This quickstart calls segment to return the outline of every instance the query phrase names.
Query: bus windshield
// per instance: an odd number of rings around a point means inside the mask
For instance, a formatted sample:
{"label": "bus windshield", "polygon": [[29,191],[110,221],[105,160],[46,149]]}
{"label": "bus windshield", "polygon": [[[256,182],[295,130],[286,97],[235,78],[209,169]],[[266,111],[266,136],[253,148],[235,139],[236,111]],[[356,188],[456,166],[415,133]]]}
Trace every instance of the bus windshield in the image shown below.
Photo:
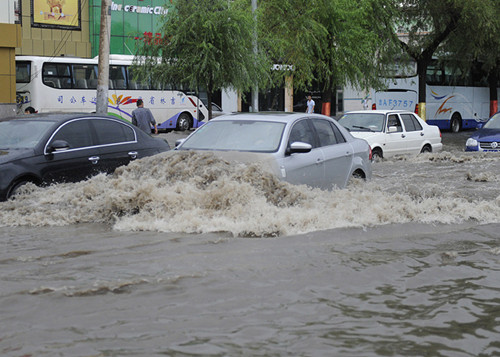
{"label": "bus windshield", "polygon": [[404,62],[397,60],[392,63],[385,66],[385,72],[381,75],[385,78],[406,78],[415,77],[417,74],[417,67],[416,62],[412,60],[407,62]]}

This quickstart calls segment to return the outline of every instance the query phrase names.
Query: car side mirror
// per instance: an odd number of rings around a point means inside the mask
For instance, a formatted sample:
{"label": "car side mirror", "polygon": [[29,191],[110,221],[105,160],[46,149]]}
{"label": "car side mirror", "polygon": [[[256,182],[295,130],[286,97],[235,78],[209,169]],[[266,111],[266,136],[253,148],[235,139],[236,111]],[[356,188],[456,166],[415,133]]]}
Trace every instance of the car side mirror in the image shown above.
{"label": "car side mirror", "polygon": [[49,153],[51,153],[60,151],[64,151],[70,148],[70,147],[69,143],[64,140],[54,140],[51,145],[48,146],[47,151]]}
{"label": "car side mirror", "polygon": [[390,133],[394,133],[398,131],[397,127],[395,126],[389,126],[388,128],[388,132]]}
{"label": "car side mirror", "polygon": [[183,143],[186,139],[178,139],[177,141],[176,139],[175,146],[176,147],[177,147]]}
{"label": "car side mirror", "polygon": [[302,142],[294,142],[290,144],[289,150],[287,150],[287,154],[292,155],[290,154],[297,153],[307,153],[311,151],[312,149],[312,145],[308,143]]}

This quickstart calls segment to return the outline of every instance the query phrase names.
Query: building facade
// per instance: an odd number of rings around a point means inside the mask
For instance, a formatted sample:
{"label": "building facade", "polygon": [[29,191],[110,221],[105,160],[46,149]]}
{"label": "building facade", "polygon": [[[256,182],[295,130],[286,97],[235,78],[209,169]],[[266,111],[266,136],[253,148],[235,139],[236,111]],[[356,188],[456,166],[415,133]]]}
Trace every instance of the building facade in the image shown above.
{"label": "building facade", "polygon": [[0,32],[3,36],[0,36],[0,118],[13,115],[16,109],[15,64],[15,55],[16,47],[21,46],[21,29],[19,24],[16,24],[15,0],[5,0],[0,3]]}
{"label": "building facade", "polygon": [[[135,55],[136,46],[137,42],[145,38],[154,41],[159,39],[163,36],[160,32],[162,19],[172,10],[172,5],[170,0],[112,0],[110,9],[111,15],[111,26],[110,53],[114,54]],[[89,4],[91,52],[93,57],[98,55],[99,47],[101,4],[101,0],[88,0]]]}
{"label": "building facade", "polygon": [[21,27],[22,31],[22,44],[16,51],[16,55],[63,56],[90,57],[91,53],[91,48],[89,31],[90,27],[89,18],[89,4],[88,0],[15,0],[18,15],[17,20]]}

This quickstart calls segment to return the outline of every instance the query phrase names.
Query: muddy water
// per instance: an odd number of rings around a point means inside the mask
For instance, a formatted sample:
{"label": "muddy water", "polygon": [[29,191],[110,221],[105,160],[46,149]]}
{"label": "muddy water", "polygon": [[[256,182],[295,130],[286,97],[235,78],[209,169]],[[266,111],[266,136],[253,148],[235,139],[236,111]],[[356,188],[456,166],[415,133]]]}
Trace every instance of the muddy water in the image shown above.
{"label": "muddy water", "polygon": [[444,152],[375,163],[373,181],[354,185],[347,189],[325,192],[281,183],[257,166],[231,165],[212,156],[189,153],[167,153],[129,165],[112,176],[100,176],[78,184],[60,185],[44,189],[28,187],[27,194],[14,202],[0,203],[0,356],[399,356],[414,355],[445,356],[487,356],[499,354],[500,218],[500,156],[463,153],[466,134],[444,134]]}

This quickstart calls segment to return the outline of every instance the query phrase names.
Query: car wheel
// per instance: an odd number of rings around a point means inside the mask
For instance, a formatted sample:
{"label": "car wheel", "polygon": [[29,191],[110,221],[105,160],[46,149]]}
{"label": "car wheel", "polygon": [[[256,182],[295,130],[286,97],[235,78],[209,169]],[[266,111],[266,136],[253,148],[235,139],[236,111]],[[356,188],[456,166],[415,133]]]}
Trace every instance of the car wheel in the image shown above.
{"label": "car wheel", "polygon": [[431,153],[432,151],[432,147],[430,145],[426,145],[421,149],[421,153]]}
{"label": "car wheel", "polygon": [[451,132],[456,133],[458,133],[461,129],[461,118],[460,114],[456,113],[455,112],[452,116],[450,124],[450,128]]}
{"label": "car wheel", "polygon": [[364,182],[366,178],[366,177],[363,171],[361,170],[355,170],[357,171],[353,172],[347,184],[348,187],[353,186],[361,182]]}
{"label": "car wheel", "polygon": [[181,113],[178,118],[177,120],[177,124],[176,128],[178,131],[182,131],[189,130],[191,126],[191,119],[189,114],[185,113]]}
{"label": "car wheel", "polygon": [[15,183],[14,183],[10,189],[7,194],[7,199],[15,199],[15,197],[19,192],[21,188],[21,187],[30,182],[31,181],[26,180],[22,180]]}
{"label": "car wheel", "polygon": [[377,162],[382,160],[383,158],[383,153],[381,149],[379,148],[374,148],[372,152],[372,161]]}

